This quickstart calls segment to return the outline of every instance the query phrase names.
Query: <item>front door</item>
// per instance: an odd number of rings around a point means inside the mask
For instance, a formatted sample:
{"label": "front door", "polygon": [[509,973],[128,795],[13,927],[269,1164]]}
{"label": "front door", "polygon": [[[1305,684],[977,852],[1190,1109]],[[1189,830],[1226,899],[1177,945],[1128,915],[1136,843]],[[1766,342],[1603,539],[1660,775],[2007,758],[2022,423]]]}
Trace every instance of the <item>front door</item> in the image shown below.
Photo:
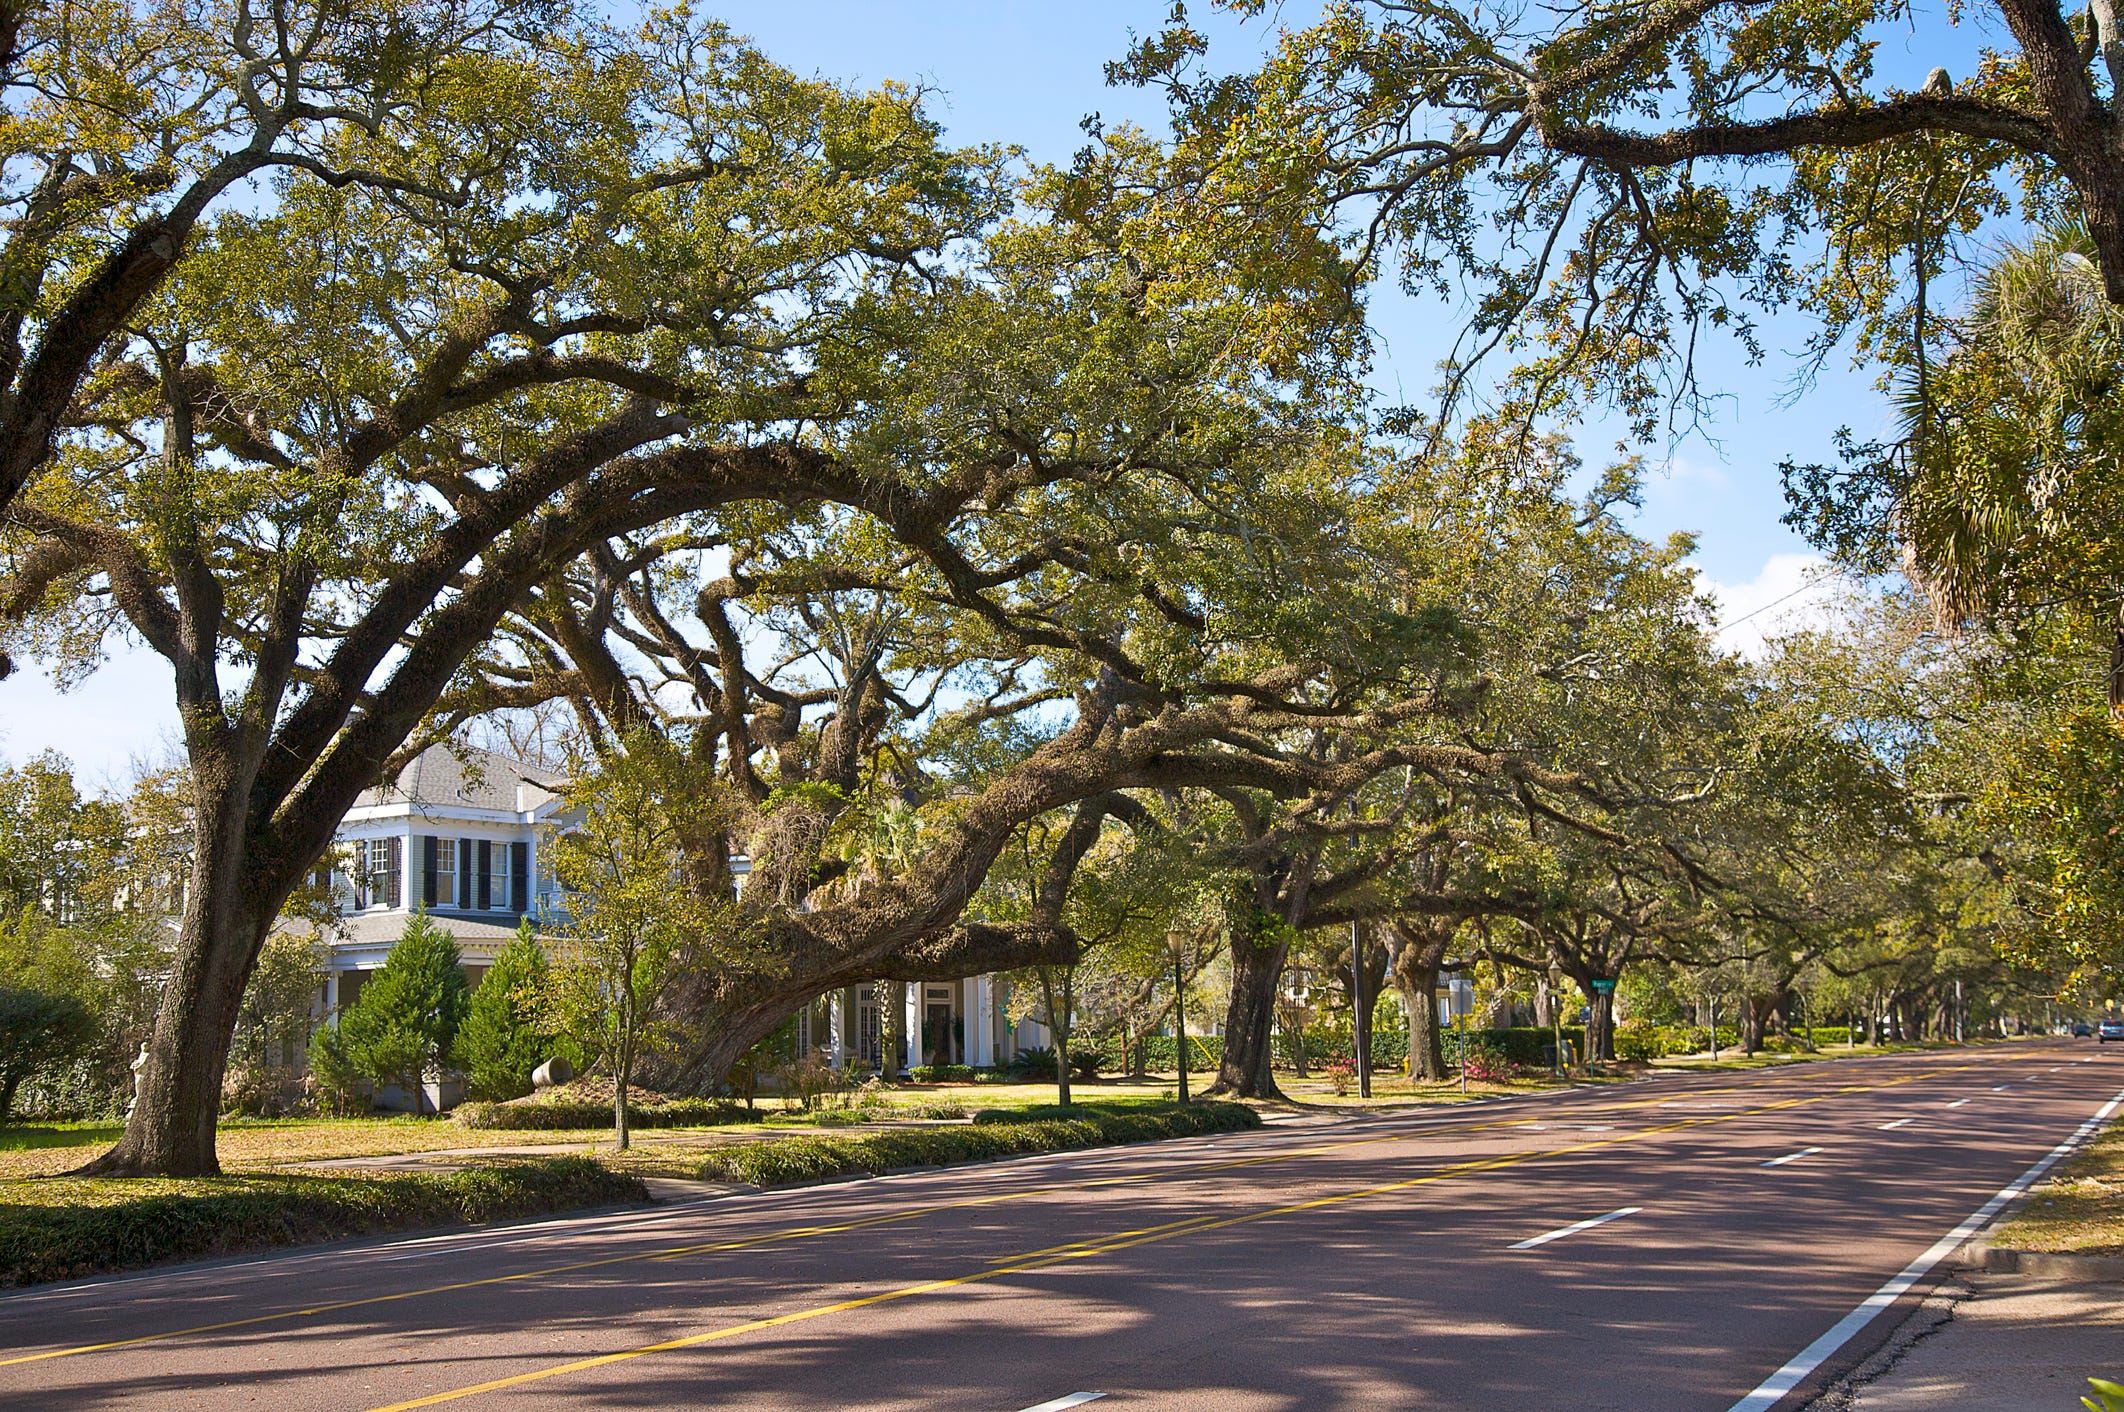
{"label": "front door", "polygon": [[925,1003],[924,1050],[928,1057],[927,1063],[940,1066],[951,1064],[953,1060],[952,1051],[953,1023],[952,1007],[949,1001],[929,1001]]}

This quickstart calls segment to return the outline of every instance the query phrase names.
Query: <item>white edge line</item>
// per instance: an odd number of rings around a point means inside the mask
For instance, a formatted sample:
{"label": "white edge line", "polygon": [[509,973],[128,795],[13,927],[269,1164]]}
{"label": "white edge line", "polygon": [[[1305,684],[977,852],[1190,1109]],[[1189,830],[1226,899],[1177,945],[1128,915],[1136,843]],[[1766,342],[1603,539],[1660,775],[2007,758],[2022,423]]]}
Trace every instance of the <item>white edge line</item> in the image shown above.
{"label": "white edge line", "polygon": [[1022,1410],[1022,1412],[1058,1412],[1104,1398],[1106,1394],[1102,1392],[1079,1392],[1038,1404]]}
{"label": "white edge line", "polygon": [[2025,1191],[2099,1129],[2124,1101],[2123,1090],[2105,1103],[2071,1135],[1996,1194],[1756,1388],[1730,1407],[1727,1412],[1768,1412],[1809,1375],[1989,1221],[1998,1211]]}
{"label": "white edge line", "polygon": [[1898,1129],[1915,1121],[1915,1117],[1904,1117],[1879,1126],[1879,1130],[1891,1130]]}
{"label": "white edge line", "polygon": [[1561,1238],[1593,1228],[1621,1218],[1640,1213],[1644,1208],[1632,1206],[1618,1209],[1597,1217],[1586,1219],[1558,1229],[1550,1231],[1508,1247],[1512,1251],[1531,1249]]}
{"label": "white edge line", "polygon": [[1808,1147],[1793,1153],[1770,1160],[1760,1164],[1764,1167],[1774,1167],[1784,1165],[1821,1152],[1826,1149],[1819,1147]]}

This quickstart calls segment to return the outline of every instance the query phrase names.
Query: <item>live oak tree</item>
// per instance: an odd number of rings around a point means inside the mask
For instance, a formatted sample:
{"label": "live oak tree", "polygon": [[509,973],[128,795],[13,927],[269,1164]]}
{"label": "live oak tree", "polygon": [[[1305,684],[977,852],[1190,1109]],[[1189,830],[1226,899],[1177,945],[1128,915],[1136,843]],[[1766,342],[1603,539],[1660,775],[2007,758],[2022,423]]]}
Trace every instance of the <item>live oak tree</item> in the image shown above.
{"label": "live oak tree", "polygon": [[[1648,435],[1671,400],[1697,396],[1696,357],[1705,335],[1725,328],[1751,359],[1763,356],[1762,314],[1798,305],[1818,322],[1809,357],[1824,358],[1849,334],[1860,353],[1921,337],[1934,286],[1977,252],[1985,223],[2012,214],[2039,221],[2069,213],[2086,227],[2104,299],[2124,304],[2124,32],[2112,0],[2094,0],[2081,15],[2054,0],[1994,0],[1967,10],[1845,0],[1664,0],[1650,5],[1580,2],[1540,10],[1348,0],[1281,34],[1259,69],[1224,76],[1196,67],[1206,43],[1182,11],[1113,70],[1123,80],[1167,85],[1184,139],[1168,222],[1153,223],[1152,246],[1183,261],[1237,248],[1287,284],[1336,278],[1288,248],[1292,229],[1335,229],[1346,279],[1365,280],[1393,260],[1410,289],[1454,299],[1465,288],[1471,306],[1447,369],[1447,407],[1473,388],[1472,371],[1493,351],[1514,360],[1521,409],[1537,415],[1577,392],[1623,405]],[[1887,42],[1988,22],[2007,41],[1966,72],[1893,73],[1882,59]],[[1232,0],[1230,8],[1258,15],[1261,0]]]}
{"label": "live oak tree", "polygon": [[419,184],[340,182],[335,171],[291,170],[270,201],[201,224],[184,265],[138,308],[67,410],[67,431],[49,468],[6,511],[0,606],[11,640],[85,672],[110,633],[140,639],[170,662],[189,762],[194,850],[174,964],[137,1108],[101,1173],[214,1171],[213,1121],[235,1008],[262,937],[361,789],[388,775],[501,618],[532,587],[605,538],[739,501],[844,499],[918,507],[886,473],[842,467],[797,433],[857,406],[898,330],[895,299],[925,284],[920,265],[983,224],[995,203],[990,156],[948,154],[908,93],[858,94],[788,76],[713,27],[662,15],[628,38],[567,26],[499,54],[468,46],[437,59],[418,141],[356,125],[334,138],[337,160],[417,163]]}
{"label": "live oak tree", "polygon": [[0,204],[8,213],[0,240],[0,512],[41,472],[76,420],[75,398],[100,365],[133,345],[140,320],[175,270],[201,251],[200,226],[217,212],[248,205],[260,186],[300,172],[340,187],[457,198],[451,178],[434,163],[438,93],[455,90],[461,103],[468,73],[491,60],[506,66],[571,26],[564,7],[550,0],[378,5],[280,4],[265,12],[243,0],[192,5],[135,3],[131,0],[61,0],[46,4],[9,3],[0,13],[0,79],[8,94]]}

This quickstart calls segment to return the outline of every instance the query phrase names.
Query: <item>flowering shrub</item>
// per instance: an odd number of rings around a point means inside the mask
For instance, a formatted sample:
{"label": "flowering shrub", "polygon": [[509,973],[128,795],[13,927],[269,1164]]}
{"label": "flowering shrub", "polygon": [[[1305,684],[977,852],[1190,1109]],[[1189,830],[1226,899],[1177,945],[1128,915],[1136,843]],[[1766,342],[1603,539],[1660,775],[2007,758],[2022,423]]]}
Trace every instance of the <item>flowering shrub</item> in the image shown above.
{"label": "flowering shrub", "polygon": [[1357,1073],[1353,1060],[1345,1056],[1339,1056],[1328,1061],[1324,1067],[1323,1072],[1337,1096],[1347,1096],[1355,1082]]}
{"label": "flowering shrub", "polygon": [[1467,1046],[1464,1056],[1464,1069],[1467,1077],[1484,1080],[1499,1080],[1511,1077],[1515,1067],[1501,1049],[1484,1041],[1473,1040]]}

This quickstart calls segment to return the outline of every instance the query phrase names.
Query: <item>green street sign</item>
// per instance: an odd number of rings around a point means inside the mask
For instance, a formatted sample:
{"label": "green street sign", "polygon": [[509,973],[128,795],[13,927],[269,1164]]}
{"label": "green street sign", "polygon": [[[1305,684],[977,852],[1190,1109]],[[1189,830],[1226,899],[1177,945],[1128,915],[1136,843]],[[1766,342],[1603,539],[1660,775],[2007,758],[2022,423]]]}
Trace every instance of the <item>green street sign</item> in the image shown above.
{"label": "green street sign", "polygon": [[1596,992],[1604,994],[1612,993],[1616,987],[1616,980],[1608,978],[1596,978],[1590,982],[1591,988]]}

